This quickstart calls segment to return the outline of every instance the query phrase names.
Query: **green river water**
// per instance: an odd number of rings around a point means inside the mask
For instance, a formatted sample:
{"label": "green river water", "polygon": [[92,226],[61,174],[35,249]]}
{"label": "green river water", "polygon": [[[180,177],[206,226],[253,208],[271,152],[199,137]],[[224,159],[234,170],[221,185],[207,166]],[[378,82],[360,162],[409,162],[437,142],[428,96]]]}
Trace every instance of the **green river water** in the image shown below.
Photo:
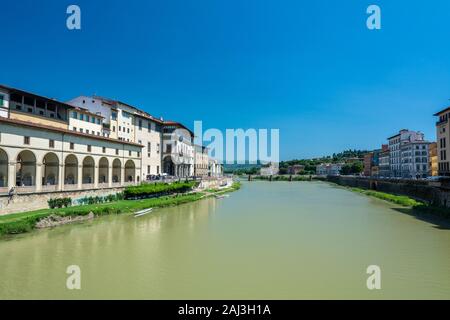
{"label": "green river water", "polygon": [[[130,215],[109,216],[89,222],[38,231],[0,240],[0,299],[189,299],[418,299],[450,299],[450,225],[438,220],[432,223],[404,213],[395,205],[348,191],[323,182],[252,182],[243,184],[243,188],[224,199],[207,199],[177,207],[158,209],[151,214],[136,218]],[[66,289],[66,267],[77,264],[81,270],[81,290]],[[381,290],[368,290],[366,284],[368,265],[378,265],[381,269]]]}

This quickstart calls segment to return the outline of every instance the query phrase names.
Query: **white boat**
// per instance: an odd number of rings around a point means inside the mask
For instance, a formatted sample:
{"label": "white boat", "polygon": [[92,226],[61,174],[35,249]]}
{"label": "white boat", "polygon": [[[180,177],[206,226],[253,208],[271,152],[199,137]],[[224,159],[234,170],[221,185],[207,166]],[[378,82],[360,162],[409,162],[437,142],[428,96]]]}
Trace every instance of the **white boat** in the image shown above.
{"label": "white boat", "polygon": [[135,212],[134,217],[136,217],[134,218],[139,217],[151,212],[153,208],[147,208],[149,209],[140,210],[142,211]]}
{"label": "white boat", "polygon": [[229,195],[217,195],[215,196],[217,199],[221,199],[229,197]]}

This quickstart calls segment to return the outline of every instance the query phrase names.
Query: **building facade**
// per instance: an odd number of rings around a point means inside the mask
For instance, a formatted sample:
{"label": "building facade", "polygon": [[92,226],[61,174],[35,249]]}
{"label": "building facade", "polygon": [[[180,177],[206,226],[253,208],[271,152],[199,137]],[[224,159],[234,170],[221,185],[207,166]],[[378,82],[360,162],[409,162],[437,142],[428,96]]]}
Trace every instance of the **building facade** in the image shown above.
{"label": "building facade", "polygon": [[382,148],[379,157],[379,176],[382,177],[390,177],[391,168],[390,161],[390,155],[389,146],[387,145],[382,145]]}
{"label": "building facade", "polygon": [[207,177],[209,174],[209,161],[208,150],[205,146],[194,145],[194,152],[195,156],[194,167],[194,176],[199,177]]}
{"label": "building facade", "polygon": [[325,176],[326,175],[335,176],[340,175],[341,169],[342,171],[343,164],[321,164],[316,167],[316,174]]}
{"label": "building facade", "polygon": [[305,166],[303,165],[291,165],[293,166],[288,166],[287,171],[287,173],[293,175],[297,175],[299,174],[305,170]]}
{"label": "building facade", "polygon": [[447,148],[447,144],[449,143],[450,139],[450,127],[449,123],[450,113],[450,107],[449,107],[433,115],[438,117],[438,121],[436,123],[437,148],[438,164],[438,176],[450,176],[450,148]]}
{"label": "building facade", "polygon": [[412,131],[407,129],[403,129],[397,134],[388,138],[389,149],[390,161],[390,177],[403,177],[402,170],[402,146],[408,143],[419,141],[424,141],[424,134],[420,132]]}
{"label": "building facade", "polygon": [[180,123],[172,121],[165,121],[163,127],[163,155],[162,162],[164,173],[168,174],[168,175],[182,178],[189,177],[194,175],[194,163],[195,159],[194,154],[194,145],[193,141],[194,137],[194,133],[186,127]]}
{"label": "building facade", "polygon": [[122,141],[133,142],[143,146],[140,156],[141,156],[142,166],[141,180],[145,181],[149,179],[151,175],[158,175],[162,173],[162,154],[161,150],[163,121],[137,108],[123,102],[107,98],[95,96],[79,96],[69,101],[69,103],[89,111],[103,117],[104,120],[102,126],[104,131],[104,135]]}
{"label": "building facade", "polygon": [[[71,105],[20,90],[0,85],[0,106],[1,110],[0,123],[0,193],[6,193],[14,187],[17,193],[28,193],[73,190],[83,190],[116,187],[138,183],[140,179],[141,162],[140,157],[141,148],[139,144],[115,140],[104,136],[98,121],[102,117]],[[80,114],[84,115],[81,120]]]}
{"label": "building facade", "polygon": [[438,171],[438,154],[437,143],[435,142],[433,142],[428,145],[429,150],[429,176],[438,176],[439,172]]}
{"label": "building facade", "polygon": [[429,170],[429,164],[428,147],[430,143],[426,141],[413,141],[411,142],[407,142],[401,146],[401,176],[408,179],[415,178],[424,178],[428,176]]}

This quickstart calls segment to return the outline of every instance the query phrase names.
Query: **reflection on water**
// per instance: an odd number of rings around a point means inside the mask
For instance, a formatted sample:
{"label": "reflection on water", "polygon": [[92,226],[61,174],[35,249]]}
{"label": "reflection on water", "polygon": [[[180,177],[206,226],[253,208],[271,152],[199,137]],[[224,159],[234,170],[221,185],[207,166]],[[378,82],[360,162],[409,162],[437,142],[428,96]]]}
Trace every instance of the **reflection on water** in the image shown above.
{"label": "reflection on water", "polygon": [[[393,205],[321,183],[251,182],[225,200],[208,199],[176,207],[157,209],[153,213],[138,218],[128,215],[104,217],[90,222],[39,231],[0,242],[0,298],[120,298],[153,299],[242,298],[269,299],[338,298],[450,298],[450,231],[401,213]],[[380,265],[382,272],[382,291],[369,291],[366,287],[366,267],[372,264]],[[81,266],[82,290],[66,290],[66,267],[73,264]]]}

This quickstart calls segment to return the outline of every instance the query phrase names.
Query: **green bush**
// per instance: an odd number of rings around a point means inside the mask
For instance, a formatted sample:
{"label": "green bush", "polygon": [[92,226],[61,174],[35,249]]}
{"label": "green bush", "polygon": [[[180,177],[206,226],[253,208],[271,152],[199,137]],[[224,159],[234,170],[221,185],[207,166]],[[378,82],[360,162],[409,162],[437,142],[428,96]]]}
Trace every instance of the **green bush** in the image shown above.
{"label": "green bush", "polygon": [[50,199],[47,201],[49,206],[49,208],[53,209],[56,208],[69,207],[72,203],[72,199],[68,197],[69,198],[60,198]]}
{"label": "green bush", "polygon": [[175,182],[171,184],[164,183],[150,184],[144,184],[137,186],[130,186],[125,189],[124,194],[125,199],[138,198],[145,198],[158,196],[167,195],[175,193],[183,193],[192,190],[199,182],[190,181],[192,182]]}

